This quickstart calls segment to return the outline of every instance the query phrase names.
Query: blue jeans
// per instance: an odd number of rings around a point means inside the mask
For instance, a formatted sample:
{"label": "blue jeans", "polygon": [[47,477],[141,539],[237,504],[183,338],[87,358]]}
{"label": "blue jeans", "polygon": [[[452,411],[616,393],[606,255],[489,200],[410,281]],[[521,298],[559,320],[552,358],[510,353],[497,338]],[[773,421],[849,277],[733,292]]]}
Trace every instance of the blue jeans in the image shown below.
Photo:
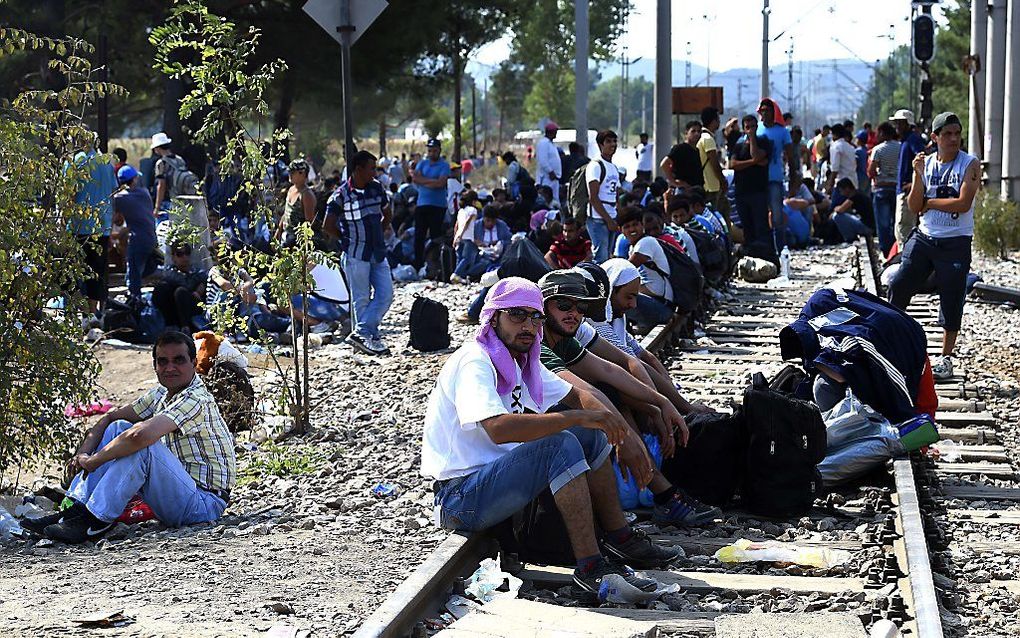
{"label": "blue jeans", "polygon": [[873,196],[873,204],[877,235],[883,255],[887,254],[895,242],[894,225],[896,206],[896,186],[879,186],[874,189]]}
{"label": "blue jeans", "polygon": [[[198,487],[195,481],[187,472],[178,458],[161,442],[157,442],[132,454],[105,463],[92,472],[78,474],[73,480],[66,496],[86,506],[89,511],[100,520],[111,522],[117,519],[133,496],[138,492],[160,520],[170,526],[188,525],[217,520],[228,505],[220,497]],[[103,448],[118,435],[132,426],[129,421],[119,420],[110,424],[104,432],[99,448]]]}
{"label": "blue jeans", "polygon": [[783,183],[779,181],[770,181],[768,185],[768,207],[771,214],[771,222],[772,232],[777,254],[781,252],[783,247],[787,246],[786,235],[786,230],[787,222],[785,213],[783,209],[783,202],[785,191]]}
{"label": "blue jeans", "polygon": [[457,249],[457,256],[458,260],[454,273],[461,277],[479,277],[490,269],[495,262],[489,257],[482,254],[477,246],[474,242],[462,240]]}
{"label": "blue jeans", "polygon": [[483,307],[486,296],[490,288],[488,287],[483,287],[470,305],[467,312],[468,316],[476,320],[480,318],[480,314]]}
{"label": "blue jeans", "polygon": [[604,432],[588,428],[575,427],[519,445],[503,456],[469,475],[445,481],[435,496],[435,503],[440,509],[440,522],[443,528],[479,532],[508,518],[522,509],[547,488],[554,494],[566,484],[590,470],[597,470],[607,459],[611,450]]}
{"label": "blue jeans", "polygon": [[604,262],[610,258],[613,247],[615,233],[610,232],[604,220],[595,213],[591,213],[586,223],[586,228],[589,238],[592,243],[592,250],[594,262],[600,264]]}
{"label": "blue jeans", "polygon": [[637,304],[635,308],[627,311],[626,316],[641,328],[649,328],[667,323],[671,320],[674,314],[674,310],[670,305],[665,302],[642,293],[637,296]]}
{"label": "blue jeans", "polygon": [[743,193],[738,194],[735,199],[737,211],[743,228],[745,244],[764,243],[771,244],[768,217],[768,194],[766,190],[761,192]]}
{"label": "blue jeans", "polygon": [[146,245],[134,237],[130,237],[128,242],[126,259],[127,265],[126,277],[128,290],[131,297],[140,298],[143,279],[154,273],[158,266],[154,252],[155,245]]}
{"label": "blue jeans", "polygon": [[856,214],[848,213],[837,213],[832,215],[832,220],[839,232],[845,242],[855,242],[859,236],[870,235],[872,231],[863,223]]}
{"label": "blue jeans", "polygon": [[345,252],[342,256],[342,265],[347,276],[353,304],[352,331],[363,337],[379,338],[379,324],[391,305],[393,298],[393,285],[390,269],[386,261],[375,262],[365,261],[351,257]]}

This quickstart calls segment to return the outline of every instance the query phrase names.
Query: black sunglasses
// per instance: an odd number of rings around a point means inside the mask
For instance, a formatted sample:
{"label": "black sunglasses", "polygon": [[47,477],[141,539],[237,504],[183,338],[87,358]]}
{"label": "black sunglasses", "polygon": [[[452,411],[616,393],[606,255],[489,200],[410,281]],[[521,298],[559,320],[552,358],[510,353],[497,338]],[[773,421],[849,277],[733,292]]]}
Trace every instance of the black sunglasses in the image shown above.
{"label": "black sunglasses", "polygon": [[590,307],[588,302],[574,300],[566,298],[559,298],[554,300],[555,306],[560,312],[566,312],[570,311],[576,307],[578,313],[585,315],[587,314]]}
{"label": "black sunglasses", "polygon": [[512,322],[518,324],[523,324],[527,319],[531,320],[533,324],[539,326],[543,325],[546,320],[546,316],[542,313],[538,311],[531,311],[521,308],[511,308],[503,311]]}

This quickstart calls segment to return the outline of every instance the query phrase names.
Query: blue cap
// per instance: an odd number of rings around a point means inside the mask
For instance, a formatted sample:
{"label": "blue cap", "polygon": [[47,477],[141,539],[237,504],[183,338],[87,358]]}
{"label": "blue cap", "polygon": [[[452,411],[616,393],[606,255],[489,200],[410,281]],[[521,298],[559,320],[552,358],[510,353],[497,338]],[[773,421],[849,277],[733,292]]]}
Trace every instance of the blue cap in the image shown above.
{"label": "blue cap", "polygon": [[139,175],[139,173],[135,168],[128,164],[123,164],[117,172],[117,179],[120,184],[124,184],[129,182]]}

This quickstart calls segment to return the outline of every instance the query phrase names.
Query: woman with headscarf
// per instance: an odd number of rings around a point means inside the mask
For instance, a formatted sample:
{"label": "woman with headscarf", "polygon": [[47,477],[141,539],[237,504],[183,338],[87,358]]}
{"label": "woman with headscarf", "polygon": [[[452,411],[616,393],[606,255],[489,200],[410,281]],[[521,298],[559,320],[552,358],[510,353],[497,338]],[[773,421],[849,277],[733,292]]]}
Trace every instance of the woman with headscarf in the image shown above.
{"label": "woman with headscarf", "polygon": [[[512,276],[496,283],[487,294],[477,335],[459,348],[444,364],[427,404],[422,447],[422,474],[435,479],[434,488],[437,519],[444,528],[473,531],[485,530],[520,511],[546,489],[550,490],[564,520],[577,563],[573,582],[587,591],[597,594],[602,578],[614,572],[635,586],[650,592],[655,583],[603,558],[596,535],[594,514],[605,533],[602,544],[618,562],[641,568],[668,565],[678,557],[676,550],[653,544],[646,536],[630,529],[620,507],[613,470],[607,462],[612,445],[622,444],[628,434],[627,423],[604,408],[595,394],[574,388],[541,365],[540,356],[544,319],[542,293],[534,282]],[[550,411],[560,403],[568,409]]]}

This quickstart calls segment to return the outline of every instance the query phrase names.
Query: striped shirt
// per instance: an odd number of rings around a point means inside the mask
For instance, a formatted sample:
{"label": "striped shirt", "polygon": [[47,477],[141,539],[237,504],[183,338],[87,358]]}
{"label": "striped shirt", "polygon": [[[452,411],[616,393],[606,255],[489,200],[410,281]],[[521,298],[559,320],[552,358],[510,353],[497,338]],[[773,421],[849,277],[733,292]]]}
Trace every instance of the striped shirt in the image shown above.
{"label": "striped shirt", "polygon": [[870,160],[872,164],[876,166],[877,174],[873,181],[875,186],[886,186],[891,187],[896,186],[899,167],[899,158],[901,143],[896,140],[889,140],[875,146],[871,153]]}
{"label": "striped shirt", "polygon": [[146,420],[158,415],[168,416],[178,428],[164,436],[162,441],[181,462],[184,468],[201,489],[228,491],[234,486],[237,472],[233,438],[220,414],[215,401],[197,374],[190,384],[173,397],[168,397],[168,390],[163,386],[157,386],[138,398],[131,406],[140,419]]}
{"label": "striped shirt", "polygon": [[339,232],[341,250],[351,257],[362,261],[381,262],[386,258],[386,248],[382,223],[383,209],[388,207],[389,199],[382,185],[376,180],[371,180],[364,189],[354,188],[349,178],[336,189],[327,202],[326,208],[327,228],[331,217],[336,220],[336,226]]}

